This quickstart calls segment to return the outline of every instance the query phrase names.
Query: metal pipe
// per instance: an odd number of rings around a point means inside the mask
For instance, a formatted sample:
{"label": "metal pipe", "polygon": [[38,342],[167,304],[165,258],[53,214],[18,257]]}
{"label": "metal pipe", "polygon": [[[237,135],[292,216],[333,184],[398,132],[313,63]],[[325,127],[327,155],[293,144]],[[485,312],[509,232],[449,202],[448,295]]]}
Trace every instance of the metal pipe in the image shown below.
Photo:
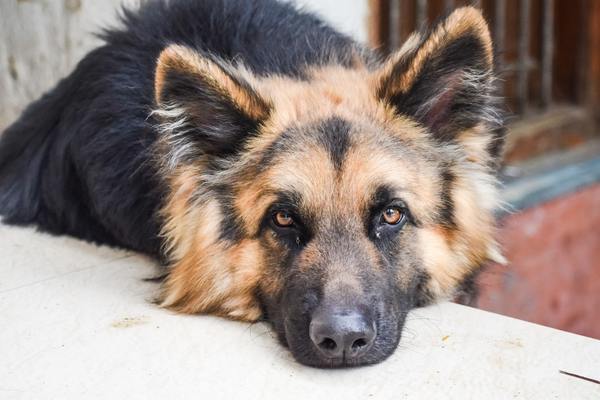
{"label": "metal pipe", "polygon": [[389,38],[390,52],[396,50],[400,47],[402,38],[401,37],[401,19],[400,2],[403,0],[391,0],[389,3],[390,8],[389,21]]}
{"label": "metal pipe", "polygon": [[[506,23],[506,0],[496,0],[495,2],[493,31],[494,41],[496,48],[496,63],[501,71],[504,67],[505,37]],[[504,85],[502,79],[497,82],[499,92],[502,93]]]}
{"label": "metal pipe", "polygon": [[454,0],[445,0],[444,3],[444,11],[445,13],[449,13],[454,7]]}
{"label": "metal pipe", "polygon": [[552,82],[553,64],[554,42],[554,0],[544,0],[542,8],[542,39],[541,74],[542,72],[541,85],[541,97],[542,105],[545,109],[549,106],[552,100]]}
{"label": "metal pipe", "polygon": [[529,30],[530,12],[530,0],[521,0],[520,3],[519,28],[518,49],[518,70],[517,91],[518,109],[521,114],[525,113],[527,108],[529,79],[529,48],[530,34]]}
{"label": "metal pipe", "polygon": [[424,27],[427,22],[427,8],[428,4],[427,0],[417,0],[416,7],[416,21],[417,29],[420,29]]}
{"label": "metal pipe", "polygon": [[494,13],[495,13],[494,24],[494,41],[498,52],[504,52],[506,20],[506,0],[496,0]]}

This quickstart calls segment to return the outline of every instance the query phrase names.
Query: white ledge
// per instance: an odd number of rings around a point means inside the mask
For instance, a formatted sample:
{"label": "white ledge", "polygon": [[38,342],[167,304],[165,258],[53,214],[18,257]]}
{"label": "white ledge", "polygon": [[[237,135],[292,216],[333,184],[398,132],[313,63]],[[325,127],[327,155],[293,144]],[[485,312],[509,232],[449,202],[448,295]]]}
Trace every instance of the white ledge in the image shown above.
{"label": "white ledge", "polygon": [[0,398],[63,399],[101,398],[114,399],[220,398],[225,399],[369,399],[436,398],[600,399],[600,385],[558,373],[562,370],[600,380],[600,341],[450,303],[412,311],[399,348],[392,357],[379,365],[345,370],[320,370],[299,365],[277,341],[265,324],[250,325],[207,316],[181,316],[158,308],[150,303],[157,286],[142,279],[154,276],[155,270],[151,261],[134,253],[93,246],[70,238],[44,235],[29,229],[0,226]]}

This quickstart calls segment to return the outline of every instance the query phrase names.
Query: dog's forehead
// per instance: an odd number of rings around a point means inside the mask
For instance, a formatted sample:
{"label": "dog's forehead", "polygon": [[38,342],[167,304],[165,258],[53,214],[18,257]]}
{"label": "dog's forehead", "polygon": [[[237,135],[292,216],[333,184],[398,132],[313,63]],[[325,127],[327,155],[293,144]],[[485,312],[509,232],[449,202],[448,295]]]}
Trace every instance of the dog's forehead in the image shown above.
{"label": "dog's forehead", "polygon": [[410,143],[410,139],[404,140],[380,127],[368,123],[333,116],[309,125],[295,127],[284,132],[273,144],[262,166],[268,165],[268,181],[273,191],[281,191],[297,193],[304,207],[309,208],[313,214],[328,215],[359,212],[369,207],[375,193],[383,186],[392,189],[392,193],[414,204],[417,209],[433,208],[437,205],[436,194],[437,170],[434,164],[415,149]]}
{"label": "dog's forehead", "polygon": [[305,79],[297,79],[278,75],[259,78],[250,78],[255,89],[272,104],[273,110],[270,123],[278,128],[286,127],[298,122],[307,123],[325,119],[334,114],[348,116],[359,114],[368,114],[384,119],[388,111],[386,106],[376,98],[373,88],[373,75],[366,69],[350,69],[337,66],[325,66],[312,68],[306,72]]}

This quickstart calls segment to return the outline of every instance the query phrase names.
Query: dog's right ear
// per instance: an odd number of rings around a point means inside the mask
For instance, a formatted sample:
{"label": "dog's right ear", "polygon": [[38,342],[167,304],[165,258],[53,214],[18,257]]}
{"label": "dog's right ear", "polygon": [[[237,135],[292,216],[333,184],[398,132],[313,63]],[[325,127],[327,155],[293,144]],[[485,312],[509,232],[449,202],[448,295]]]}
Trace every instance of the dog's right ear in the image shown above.
{"label": "dog's right ear", "polygon": [[158,109],[153,113],[159,117],[163,134],[172,154],[177,155],[176,159],[169,161],[176,164],[189,162],[200,155],[224,156],[235,152],[240,149],[247,137],[251,135],[268,116],[270,111],[270,105],[257,94],[248,81],[231,65],[221,60],[210,58],[184,46],[172,45],[161,52],[158,61],[155,76],[155,99]]}
{"label": "dog's right ear", "polygon": [[380,70],[376,72],[377,97],[394,108],[397,114],[405,115],[411,117],[428,129],[431,137],[442,142],[461,142],[463,134],[473,127],[481,142],[486,144],[480,150],[484,153],[490,152],[494,157],[498,157],[502,141],[501,114],[495,95],[493,54],[491,36],[486,22],[480,11],[472,7],[464,7],[457,9],[429,31],[412,36],[403,49],[392,55]]}

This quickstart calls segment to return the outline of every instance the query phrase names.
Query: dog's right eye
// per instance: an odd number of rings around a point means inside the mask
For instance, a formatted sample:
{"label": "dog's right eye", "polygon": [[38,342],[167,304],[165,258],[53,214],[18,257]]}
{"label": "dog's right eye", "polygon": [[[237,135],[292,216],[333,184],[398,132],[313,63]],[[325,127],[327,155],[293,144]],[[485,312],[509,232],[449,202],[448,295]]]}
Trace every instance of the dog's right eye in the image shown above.
{"label": "dog's right eye", "polygon": [[273,215],[273,220],[276,225],[280,227],[289,227],[293,225],[294,224],[294,220],[293,218],[288,212],[284,211],[276,211]]}
{"label": "dog's right eye", "polygon": [[400,223],[405,217],[404,218],[404,213],[400,208],[396,207],[389,207],[383,212],[382,217],[384,222],[390,225],[396,225]]}

